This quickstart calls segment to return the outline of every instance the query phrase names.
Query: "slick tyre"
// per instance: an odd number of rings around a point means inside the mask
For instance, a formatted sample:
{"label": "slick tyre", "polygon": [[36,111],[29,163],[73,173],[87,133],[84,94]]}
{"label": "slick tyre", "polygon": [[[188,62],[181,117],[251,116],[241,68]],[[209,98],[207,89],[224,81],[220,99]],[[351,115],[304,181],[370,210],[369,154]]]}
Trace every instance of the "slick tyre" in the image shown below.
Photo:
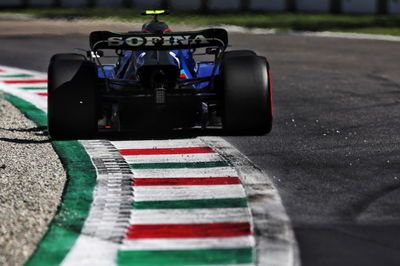
{"label": "slick tyre", "polygon": [[97,130],[96,90],[97,76],[97,69],[96,64],[87,60],[84,56],[77,54],[57,54],[52,57],[50,63],[48,71],[48,127],[50,136],[54,139],[70,139],[89,138],[93,136]]}
{"label": "slick tyre", "polygon": [[242,56],[256,56],[256,53],[254,51],[250,50],[234,50],[232,51],[228,51],[223,54],[223,60],[227,59],[228,58]]}
{"label": "slick tyre", "polygon": [[233,55],[224,58],[222,65],[223,94],[222,117],[223,128],[227,133],[235,135],[261,135],[269,133],[272,128],[272,106],[271,87],[269,73],[269,66],[265,58],[253,55],[231,56]]}

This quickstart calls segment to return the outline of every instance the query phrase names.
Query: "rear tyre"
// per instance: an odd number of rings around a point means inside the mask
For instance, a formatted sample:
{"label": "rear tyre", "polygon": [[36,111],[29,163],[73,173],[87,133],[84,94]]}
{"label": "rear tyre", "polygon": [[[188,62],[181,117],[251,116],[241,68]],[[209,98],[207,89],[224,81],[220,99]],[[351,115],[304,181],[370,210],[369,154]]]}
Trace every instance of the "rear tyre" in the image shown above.
{"label": "rear tyre", "polygon": [[231,57],[244,56],[257,56],[255,52],[251,50],[236,50],[232,51],[228,51],[223,54],[223,60],[224,60]]}
{"label": "rear tyre", "polygon": [[272,102],[269,72],[269,68],[266,58],[252,55],[244,55],[242,56],[231,56],[225,57],[222,63],[223,94],[222,117],[223,128],[230,134],[241,135],[262,135],[270,132],[272,128]]}
{"label": "rear tyre", "polygon": [[97,130],[96,90],[97,76],[97,68],[96,64],[87,60],[84,56],[77,54],[56,54],[51,59],[48,72],[48,127],[50,136],[54,139],[70,139],[89,138],[93,136]]}

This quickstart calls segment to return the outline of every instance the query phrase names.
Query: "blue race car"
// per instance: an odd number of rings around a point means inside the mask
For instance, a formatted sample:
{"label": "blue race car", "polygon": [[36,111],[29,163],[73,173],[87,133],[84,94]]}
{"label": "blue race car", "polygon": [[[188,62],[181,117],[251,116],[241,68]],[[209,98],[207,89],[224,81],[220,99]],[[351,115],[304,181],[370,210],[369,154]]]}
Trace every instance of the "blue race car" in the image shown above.
{"label": "blue race car", "polygon": [[[272,86],[269,65],[265,57],[258,56],[252,50],[225,51],[228,46],[228,33],[223,29],[210,29],[188,32],[172,32],[168,25],[158,20],[159,15],[167,14],[167,11],[147,11],[143,14],[155,16],[151,22],[144,24],[141,31],[122,33],[106,31],[95,31],[90,34],[90,49],[86,55],[76,54],[56,54],[51,58],[48,74],[48,126],[50,136],[55,139],[91,138],[98,132],[149,131],[184,129],[196,127],[206,128],[211,125],[220,124],[227,134],[266,134],[272,130]],[[104,50],[112,50],[116,52],[117,62],[112,64],[103,64],[100,59],[104,57]],[[212,56],[212,61],[196,61],[198,56]],[[200,49],[205,50],[199,54]]]}

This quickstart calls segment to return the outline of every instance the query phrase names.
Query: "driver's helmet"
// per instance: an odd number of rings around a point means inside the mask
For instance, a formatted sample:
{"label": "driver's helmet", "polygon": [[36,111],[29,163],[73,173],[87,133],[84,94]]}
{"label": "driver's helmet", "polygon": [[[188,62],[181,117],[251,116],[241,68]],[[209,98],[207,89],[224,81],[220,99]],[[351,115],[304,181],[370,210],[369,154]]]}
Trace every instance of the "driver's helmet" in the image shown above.
{"label": "driver's helmet", "polygon": [[167,32],[171,32],[171,30],[167,24],[163,22],[156,21],[152,21],[152,22],[144,24],[142,27],[142,31],[147,33],[160,34]]}

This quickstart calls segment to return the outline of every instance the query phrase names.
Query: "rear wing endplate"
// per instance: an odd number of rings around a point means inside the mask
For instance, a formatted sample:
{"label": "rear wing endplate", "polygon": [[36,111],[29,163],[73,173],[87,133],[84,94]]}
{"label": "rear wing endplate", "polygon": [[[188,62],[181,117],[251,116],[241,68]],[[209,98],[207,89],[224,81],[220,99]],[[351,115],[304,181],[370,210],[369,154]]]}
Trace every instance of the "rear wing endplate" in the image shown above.
{"label": "rear wing endplate", "polygon": [[130,33],[118,33],[107,31],[95,31],[90,34],[90,47],[93,51],[101,49],[141,50],[169,50],[188,49],[204,47],[210,47],[214,46],[227,48],[228,42],[228,35],[225,29],[207,29],[202,31],[180,32],[171,32],[160,34],[155,34],[138,32]]}

